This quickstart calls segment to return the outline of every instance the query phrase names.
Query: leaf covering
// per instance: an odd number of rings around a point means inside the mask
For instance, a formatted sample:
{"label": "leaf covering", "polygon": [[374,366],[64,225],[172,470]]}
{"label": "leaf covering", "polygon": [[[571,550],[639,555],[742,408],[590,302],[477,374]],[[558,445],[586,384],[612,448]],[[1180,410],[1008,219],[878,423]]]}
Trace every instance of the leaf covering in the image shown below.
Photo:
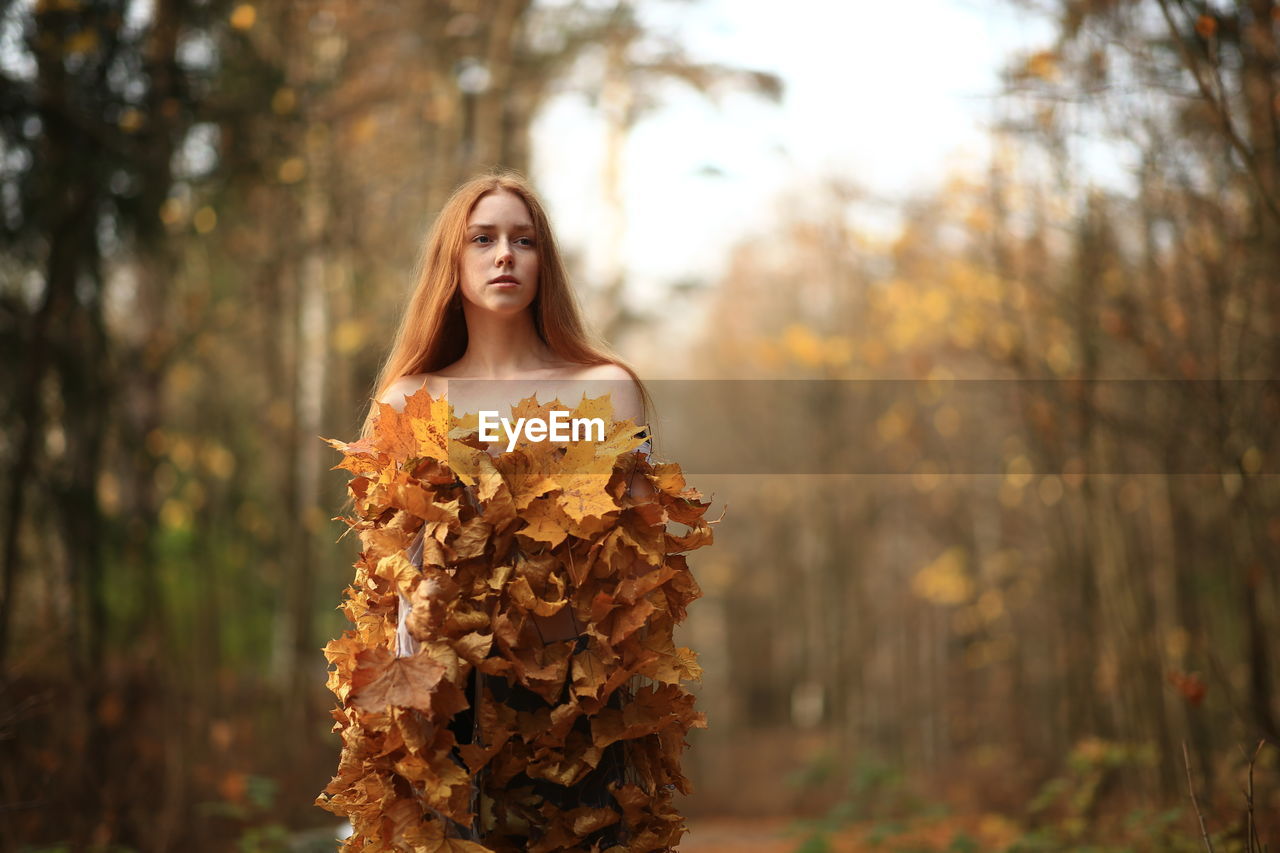
{"label": "leaf covering", "polygon": [[[325,439],[344,456],[336,467],[350,471],[354,515],[338,519],[359,532],[362,548],[341,608],[355,627],[325,645],[329,687],[340,701],[331,713],[343,744],[337,773],[315,803],[353,823],[342,851],[514,851],[600,850],[599,830],[620,823],[623,841],[605,849],[613,852],[673,850],[686,829],[672,797],[692,790],[679,765],[688,729],[707,725],[682,682],[702,677],[695,652],[674,644],[672,633],[700,592],[682,553],[712,544],[712,522],[703,518],[709,503],[686,483],[677,463],[655,463],[640,452],[635,422],[613,420],[609,396],[582,400],[570,417],[604,417],[604,441],[526,442],[495,457],[478,438],[475,415],[457,420],[446,400],[434,400],[425,389],[407,398],[403,413],[381,403],[370,438],[350,443]],[[560,809],[520,779],[572,786],[598,766],[605,749],[621,741],[637,782],[609,782],[612,806]],[[467,689],[473,670],[483,673],[473,743],[460,743],[448,724],[476,698]],[[569,609],[584,639],[543,643],[535,620]],[[527,712],[495,698],[494,679],[538,694],[549,707]],[[406,625],[418,651],[396,657],[400,595],[413,603]],[[541,405],[531,396],[512,407],[512,417],[546,417],[559,401]],[[479,827],[483,842],[463,840],[448,822]],[[634,498],[627,487],[634,477],[648,479],[654,494]],[[421,571],[406,553],[421,538]],[[668,521],[689,527],[682,536],[667,533]]]}

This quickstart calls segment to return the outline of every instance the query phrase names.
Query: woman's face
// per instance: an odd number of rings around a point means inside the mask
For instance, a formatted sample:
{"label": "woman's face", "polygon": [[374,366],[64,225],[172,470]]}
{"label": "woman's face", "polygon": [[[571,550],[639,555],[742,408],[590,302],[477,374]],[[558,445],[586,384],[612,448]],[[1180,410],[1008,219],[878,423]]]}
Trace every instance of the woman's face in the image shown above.
{"label": "woman's face", "polygon": [[536,295],[538,283],[538,250],[532,218],[524,201],[516,194],[499,189],[483,196],[474,207],[469,217],[459,264],[460,284],[463,299],[475,306],[502,314],[515,314],[528,308]]}

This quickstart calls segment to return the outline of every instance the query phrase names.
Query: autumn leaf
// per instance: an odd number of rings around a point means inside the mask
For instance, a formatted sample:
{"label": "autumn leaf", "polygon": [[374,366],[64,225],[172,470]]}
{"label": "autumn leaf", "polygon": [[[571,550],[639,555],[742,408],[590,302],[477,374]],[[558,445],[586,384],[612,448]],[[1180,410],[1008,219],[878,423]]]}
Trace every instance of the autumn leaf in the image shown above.
{"label": "autumn leaf", "polygon": [[383,711],[390,706],[408,707],[421,711],[432,719],[440,719],[466,707],[466,701],[456,686],[445,680],[447,667],[425,649],[410,657],[397,657],[387,648],[366,649],[357,655],[357,665],[352,675],[352,689],[349,700],[352,705],[364,711]]}
{"label": "autumn leaf", "polygon": [[526,509],[532,500],[556,489],[558,484],[552,473],[553,468],[559,461],[552,444],[548,442],[533,445],[528,451],[518,454],[511,454],[509,459],[501,460],[504,476],[512,494],[513,503],[517,511]]}
{"label": "autumn leaf", "polygon": [[1187,673],[1176,671],[1169,673],[1167,677],[1169,681],[1183,698],[1192,706],[1200,705],[1207,692],[1207,688],[1198,673]]}
{"label": "autumn leaf", "polygon": [[564,582],[557,576],[551,577],[551,583],[555,588],[551,598],[545,599],[534,593],[527,577],[520,576],[514,579],[508,586],[508,591],[513,601],[524,610],[532,612],[539,616],[545,617],[550,616],[558,612],[568,604],[568,600],[564,597],[565,589]]}
{"label": "autumn leaf", "polygon": [[380,458],[380,450],[375,446],[373,437],[349,443],[338,440],[321,438],[326,442],[344,454],[343,459],[337,464],[329,470],[346,469],[357,475],[363,475],[369,472],[375,472],[379,468]]}
{"label": "autumn leaf", "polygon": [[518,531],[518,535],[535,543],[543,543],[554,548],[565,540],[572,521],[557,502],[549,498],[541,498],[531,503],[523,515],[525,523]]}
{"label": "autumn leaf", "polygon": [[457,559],[462,560],[482,556],[489,541],[493,530],[493,525],[482,518],[477,517],[469,520],[463,524],[459,535],[452,543]]}
{"label": "autumn leaf", "polygon": [[408,849],[425,853],[492,853],[491,848],[469,840],[446,837],[444,826],[438,821],[421,821],[403,834],[403,840]]}
{"label": "autumn leaf", "polygon": [[681,680],[701,680],[702,670],[697,661],[697,656],[691,649],[675,646],[668,631],[656,631],[640,639],[640,645],[647,653],[645,663],[637,669],[639,673],[668,684],[676,684]]}
{"label": "autumn leaf", "polygon": [[390,582],[392,588],[396,590],[401,594],[408,596],[419,581],[420,575],[419,569],[407,560],[405,555],[401,552],[391,554],[379,560],[374,575]]}

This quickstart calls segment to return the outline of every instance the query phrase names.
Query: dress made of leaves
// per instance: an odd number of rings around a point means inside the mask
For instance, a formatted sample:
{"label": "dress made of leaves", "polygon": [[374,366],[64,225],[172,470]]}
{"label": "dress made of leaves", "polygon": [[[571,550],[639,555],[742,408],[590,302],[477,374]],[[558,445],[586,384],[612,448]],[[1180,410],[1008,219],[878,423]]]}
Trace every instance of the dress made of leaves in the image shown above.
{"label": "dress made of leaves", "polygon": [[[694,651],[673,645],[672,631],[700,592],[682,554],[713,542],[706,501],[686,483],[677,463],[657,463],[643,453],[636,423],[613,420],[608,396],[583,400],[569,415],[604,419],[604,441],[528,442],[494,457],[478,438],[475,415],[454,420],[448,402],[432,399],[425,389],[408,398],[403,413],[381,403],[372,436],[352,443],[326,439],[345,456],[337,467],[352,471],[353,517],[340,519],[359,532],[362,550],[341,608],[355,627],[325,645],[330,687],[341,702],[332,712],[343,744],[338,771],[315,804],[349,819],[354,829],[342,851],[672,851],[686,829],[672,797],[692,792],[679,764],[688,730],[707,723],[680,682],[702,677]],[[581,632],[573,639],[544,643],[532,615],[546,617],[570,607]],[[512,417],[543,418],[564,405],[525,399],[512,409]],[[629,493],[633,475],[649,479],[655,494],[638,499]],[[689,528],[682,536],[667,531],[670,521]]]}

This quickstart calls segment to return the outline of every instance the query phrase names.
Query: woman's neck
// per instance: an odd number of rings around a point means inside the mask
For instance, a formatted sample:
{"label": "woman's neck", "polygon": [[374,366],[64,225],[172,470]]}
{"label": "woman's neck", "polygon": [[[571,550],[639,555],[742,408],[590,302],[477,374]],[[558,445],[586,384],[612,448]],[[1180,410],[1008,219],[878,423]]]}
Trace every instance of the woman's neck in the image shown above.
{"label": "woman's neck", "polygon": [[464,306],[468,338],[467,349],[461,358],[449,367],[448,375],[460,378],[506,379],[513,378],[550,366],[558,361],[544,342],[538,337],[533,321],[531,310],[505,316],[468,305]]}

